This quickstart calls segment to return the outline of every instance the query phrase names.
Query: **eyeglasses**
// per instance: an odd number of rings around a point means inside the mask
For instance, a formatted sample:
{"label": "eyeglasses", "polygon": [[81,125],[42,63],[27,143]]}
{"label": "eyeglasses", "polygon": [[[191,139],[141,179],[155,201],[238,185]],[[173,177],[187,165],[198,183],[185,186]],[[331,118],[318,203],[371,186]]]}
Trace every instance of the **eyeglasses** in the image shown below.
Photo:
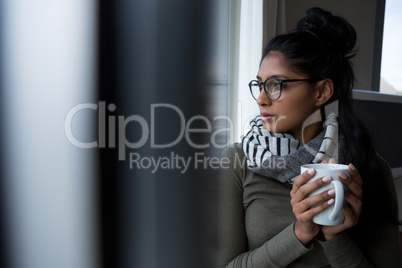
{"label": "eyeglasses", "polygon": [[280,98],[282,91],[282,87],[283,83],[288,82],[309,81],[313,81],[313,79],[291,79],[285,80],[273,77],[269,77],[265,82],[260,82],[256,80],[254,80],[250,81],[249,86],[251,94],[255,100],[257,100],[260,94],[263,89],[268,97],[272,100],[276,100]]}

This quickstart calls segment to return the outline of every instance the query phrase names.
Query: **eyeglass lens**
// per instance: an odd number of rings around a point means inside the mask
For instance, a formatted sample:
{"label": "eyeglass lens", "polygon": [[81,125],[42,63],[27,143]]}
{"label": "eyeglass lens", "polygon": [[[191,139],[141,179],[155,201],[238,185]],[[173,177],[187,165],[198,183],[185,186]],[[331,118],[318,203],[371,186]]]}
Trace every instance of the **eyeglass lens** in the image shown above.
{"label": "eyeglass lens", "polygon": [[[279,98],[281,91],[281,87],[280,82],[275,79],[268,79],[265,84],[266,89],[265,91],[269,96],[270,98],[274,100]],[[250,84],[251,93],[253,97],[253,98],[257,100],[260,94],[261,90],[263,90],[264,83],[260,83],[254,80]]]}

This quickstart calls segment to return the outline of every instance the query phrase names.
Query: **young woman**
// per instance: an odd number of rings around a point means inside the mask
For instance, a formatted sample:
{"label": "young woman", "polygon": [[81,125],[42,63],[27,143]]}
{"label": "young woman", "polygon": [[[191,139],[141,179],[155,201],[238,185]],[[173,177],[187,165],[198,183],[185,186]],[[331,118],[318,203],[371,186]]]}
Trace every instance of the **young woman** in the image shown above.
{"label": "young woman", "polygon": [[[250,90],[260,109],[260,115],[251,121],[251,129],[241,142],[225,150],[224,156],[231,160],[231,168],[222,170],[220,203],[221,227],[220,232],[221,266],[233,267],[399,267],[400,250],[397,220],[398,212],[391,172],[386,162],[376,154],[368,134],[354,113],[351,98],[354,76],[350,60],[356,41],[355,29],[345,20],[319,8],[311,8],[299,22],[295,30],[276,37],[266,46],[256,79],[249,83]],[[331,182],[326,177],[310,183],[306,183],[316,174],[314,169],[300,175],[300,166],[309,163],[329,162],[348,163],[350,176],[340,174],[339,178],[345,187],[344,222],[335,226],[319,226],[312,221],[313,217],[333,205],[334,195],[330,190],[311,198],[308,194]]]}

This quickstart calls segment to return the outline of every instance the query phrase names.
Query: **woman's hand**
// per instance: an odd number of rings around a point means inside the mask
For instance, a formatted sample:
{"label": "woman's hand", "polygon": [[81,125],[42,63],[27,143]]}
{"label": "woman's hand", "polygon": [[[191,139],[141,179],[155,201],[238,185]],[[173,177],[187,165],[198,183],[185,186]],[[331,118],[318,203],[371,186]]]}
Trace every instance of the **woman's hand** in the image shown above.
{"label": "woman's hand", "polygon": [[[312,192],[330,183],[331,181],[331,177],[327,176],[318,179],[310,183],[306,183],[315,176],[315,169],[310,169],[299,176],[294,183],[290,194],[291,196],[291,204],[293,208],[293,212],[297,220],[294,226],[294,231],[297,238],[306,246],[320,231],[320,226],[314,223],[312,220],[314,216],[323,211],[332,205],[334,201],[334,195],[333,191],[325,191],[320,194],[310,197],[309,196]],[[330,235],[331,230],[328,230]],[[320,205],[314,206],[320,203]]]}
{"label": "woman's hand", "polygon": [[[347,203],[343,203],[342,211],[345,217],[344,221],[340,224],[335,226],[322,226],[321,229],[323,233],[326,240],[329,241],[334,239],[343,231],[357,224],[362,208],[362,180],[357,169],[353,165],[349,163],[348,170],[351,176],[350,177],[343,173],[338,174],[339,179],[347,190],[344,191],[344,198]],[[336,163],[334,159],[330,159],[329,163]]]}

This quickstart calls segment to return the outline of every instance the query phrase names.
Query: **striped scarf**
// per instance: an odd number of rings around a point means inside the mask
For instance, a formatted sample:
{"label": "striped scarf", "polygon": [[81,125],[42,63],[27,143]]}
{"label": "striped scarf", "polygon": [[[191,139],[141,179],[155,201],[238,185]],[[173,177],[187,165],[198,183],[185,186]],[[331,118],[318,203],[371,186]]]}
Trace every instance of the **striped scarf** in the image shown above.
{"label": "striped scarf", "polygon": [[247,159],[248,168],[254,172],[272,178],[274,178],[281,182],[287,182],[291,183],[300,173],[300,166],[304,164],[313,163],[319,163],[323,161],[327,161],[332,157],[338,161],[338,145],[343,144],[343,138],[338,136],[338,123],[337,118],[334,114],[330,114],[323,124],[324,131],[312,140],[304,145],[298,140],[291,135],[286,133],[273,133],[263,128],[263,123],[260,114],[250,121],[251,130],[242,138],[242,147]]}

